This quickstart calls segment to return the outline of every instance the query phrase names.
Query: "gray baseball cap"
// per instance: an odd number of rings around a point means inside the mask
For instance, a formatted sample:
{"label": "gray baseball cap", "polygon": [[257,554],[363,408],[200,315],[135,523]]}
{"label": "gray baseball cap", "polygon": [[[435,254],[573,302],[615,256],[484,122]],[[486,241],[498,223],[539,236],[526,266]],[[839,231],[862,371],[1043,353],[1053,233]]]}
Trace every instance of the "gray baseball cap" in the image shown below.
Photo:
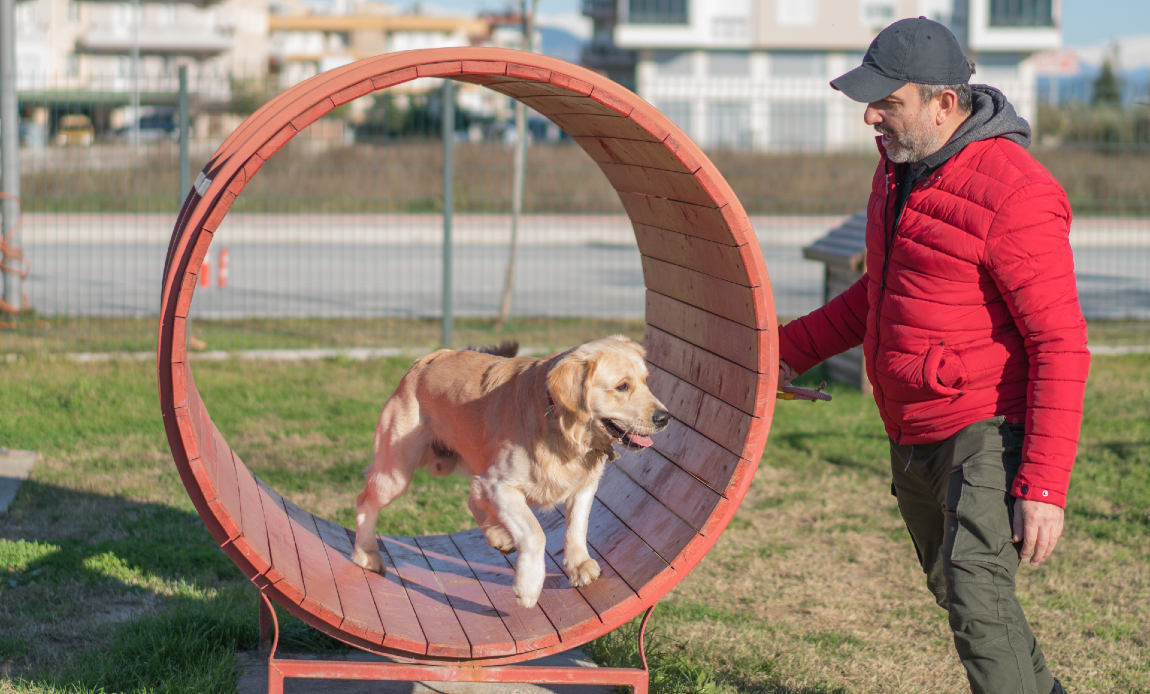
{"label": "gray baseball cap", "polygon": [[967,83],[971,75],[965,56],[955,36],[943,24],[922,17],[897,21],[886,28],[873,40],[864,57],[862,65],[832,81],[831,86],[858,102],[869,103],[883,99],[909,82],[923,84],[950,85]]}

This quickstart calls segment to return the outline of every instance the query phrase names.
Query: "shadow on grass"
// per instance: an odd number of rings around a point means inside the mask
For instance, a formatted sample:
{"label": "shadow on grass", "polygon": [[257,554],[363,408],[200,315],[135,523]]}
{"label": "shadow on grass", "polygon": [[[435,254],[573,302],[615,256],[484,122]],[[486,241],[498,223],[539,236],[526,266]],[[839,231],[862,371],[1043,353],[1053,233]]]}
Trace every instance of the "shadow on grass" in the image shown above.
{"label": "shadow on grass", "polygon": [[[258,636],[257,591],[218,547],[196,513],[161,504],[137,502],[28,481],[0,531],[0,634],[0,656],[18,667],[17,691],[78,692],[234,692],[237,679],[235,651],[256,648]],[[292,650],[325,652],[347,648],[279,609],[281,647]],[[92,512],[91,528],[77,527],[78,514]]]}

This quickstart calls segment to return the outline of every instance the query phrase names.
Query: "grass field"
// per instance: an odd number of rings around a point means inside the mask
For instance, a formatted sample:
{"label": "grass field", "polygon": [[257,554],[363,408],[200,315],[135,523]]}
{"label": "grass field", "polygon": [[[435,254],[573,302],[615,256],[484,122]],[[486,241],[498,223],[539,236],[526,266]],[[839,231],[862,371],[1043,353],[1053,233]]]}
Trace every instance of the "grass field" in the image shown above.
{"label": "grass field", "polygon": [[[256,646],[256,592],[215,546],[184,493],[168,451],[157,407],[154,363],[144,362],[77,363],[26,359],[0,365],[0,445],[39,451],[42,457],[8,515],[0,516],[0,692],[227,692],[235,687],[235,652]],[[787,694],[963,692],[964,679],[947,633],[945,616],[930,599],[890,491],[886,444],[873,402],[841,386],[832,404],[779,403],[761,467],[737,516],[703,563],[660,604],[653,619],[654,676],[662,692]],[[1150,417],[1150,356],[1095,357],[1087,397],[1087,411],[1063,540],[1049,564],[1020,571],[1020,596],[1053,669],[1072,693],[1150,694]],[[308,363],[207,361],[196,366],[197,384],[224,434],[255,472],[307,509],[348,524],[379,408],[408,364],[406,359],[354,362],[340,359]],[[470,526],[464,480],[419,474],[410,493],[383,514],[381,533],[448,532]],[[615,633],[588,647],[600,662],[628,662],[636,655],[626,633]],[[287,647],[297,650],[327,650],[339,646],[294,620],[286,620]]]}

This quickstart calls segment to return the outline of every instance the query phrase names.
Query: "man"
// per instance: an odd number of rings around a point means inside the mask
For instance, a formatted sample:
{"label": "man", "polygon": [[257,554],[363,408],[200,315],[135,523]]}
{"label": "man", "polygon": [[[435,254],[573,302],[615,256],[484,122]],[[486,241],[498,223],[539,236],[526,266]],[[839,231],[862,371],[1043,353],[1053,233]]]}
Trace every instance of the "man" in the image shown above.
{"label": "man", "polygon": [[1065,692],[1051,674],[1014,593],[1015,574],[1022,559],[1036,567],[1050,555],[1061,534],[1069,474],[1075,458],[1089,358],[1068,240],[1071,211],[1063,188],[1026,152],[1031,130],[997,89],[967,83],[974,69],[952,34],[939,23],[920,18],[894,22],[873,41],[860,66],[830,83],[855,101],[867,103],[864,120],[879,132],[879,161],[868,206],[866,274],[823,308],[780,328],[780,384],[831,356],[863,343],[868,378],[890,439],[893,489],[934,598],[949,614],[955,644],[974,693],[992,694]]}

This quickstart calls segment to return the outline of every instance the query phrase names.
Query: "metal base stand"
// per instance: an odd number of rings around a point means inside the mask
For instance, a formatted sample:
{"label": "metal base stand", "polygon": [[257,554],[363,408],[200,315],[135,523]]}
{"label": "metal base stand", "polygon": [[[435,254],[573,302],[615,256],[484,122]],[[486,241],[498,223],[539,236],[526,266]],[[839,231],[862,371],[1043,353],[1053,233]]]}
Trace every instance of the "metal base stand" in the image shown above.
{"label": "metal base stand", "polygon": [[476,663],[464,663],[445,665],[427,665],[391,662],[367,663],[361,662],[275,659],[278,642],[278,621],[269,598],[261,591],[259,645],[261,652],[268,652],[268,694],[283,694],[285,678],[457,682],[522,683],[543,684],[595,684],[631,686],[634,694],[648,694],[649,672],[644,649],[644,632],[654,606],[647,610],[641,623],[639,635],[639,650],[643,668],[614,668],[523,666],[516,665],[484,667]]}

